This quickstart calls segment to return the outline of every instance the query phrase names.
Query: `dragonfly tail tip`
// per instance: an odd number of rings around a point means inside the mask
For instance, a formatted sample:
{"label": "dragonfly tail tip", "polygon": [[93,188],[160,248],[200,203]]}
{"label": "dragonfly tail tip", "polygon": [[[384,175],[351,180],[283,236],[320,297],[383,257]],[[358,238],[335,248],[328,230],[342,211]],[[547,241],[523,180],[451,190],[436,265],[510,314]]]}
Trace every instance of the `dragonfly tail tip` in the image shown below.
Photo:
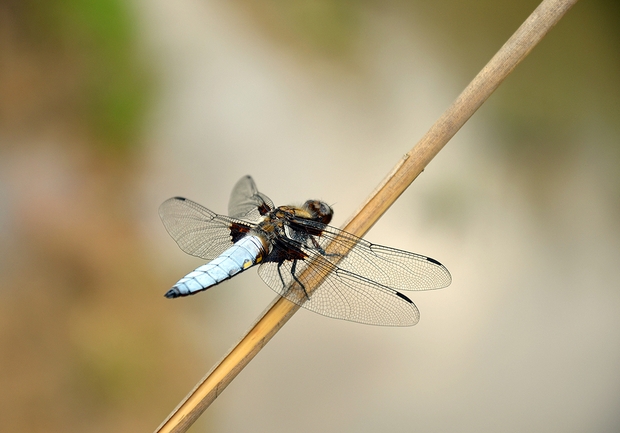
{"label": "dragonfly tail tip", "polygon": [[174,288],[173,288],[166,292],[164,296],[169,299],[176,298],[180,296],[178,289]]}

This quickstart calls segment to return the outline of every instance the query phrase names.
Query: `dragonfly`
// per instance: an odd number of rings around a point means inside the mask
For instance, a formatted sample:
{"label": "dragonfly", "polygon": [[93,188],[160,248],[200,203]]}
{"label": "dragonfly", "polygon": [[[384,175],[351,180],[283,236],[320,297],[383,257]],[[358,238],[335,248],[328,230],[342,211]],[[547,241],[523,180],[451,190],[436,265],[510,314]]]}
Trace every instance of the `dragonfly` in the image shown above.
{"label": "dragonfly", "polygon": [[420,315],[416,306],[401,290],[423,290],[445,288],[451,283],[451,276],[446,267],[436,260],[425,256],[389,247],[373,244],[354,235],[329,225],[334,212],[326,202],[310,199],[300,206],[275,206],[269,198],[258,190],[251,176],[245,176],[237,182],[230,196],[228,216],[218,214],[186,198],[173,196],[159,207],[159,214],[167,231],[183,252],[209,261],[180,279],[165,295],[168,299],[192,295],[212,287],[256,265],[263,281],[278,294],[306,309],[329,317],[367,324],[387,326],[411,326],[418,323]]}

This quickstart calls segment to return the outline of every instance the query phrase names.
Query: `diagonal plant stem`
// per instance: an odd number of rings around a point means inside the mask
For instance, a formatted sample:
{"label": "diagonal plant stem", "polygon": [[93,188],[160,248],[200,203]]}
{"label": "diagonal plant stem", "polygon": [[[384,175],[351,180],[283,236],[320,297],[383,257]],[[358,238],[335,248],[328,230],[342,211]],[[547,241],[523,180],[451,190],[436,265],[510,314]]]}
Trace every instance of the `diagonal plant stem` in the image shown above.
{"label": "diagonal plant stem", "polygon": [[[542,2],[472,81],[413,148],[400,161],[345,226],[344,230],[361,238],[423,170],[433,158],[532,49],[578,0],[543,0]],[[234,348],[210,371],[157,429],[156,433],[185,432],[200,415],[300,307],[284,298],[278,297]]]}

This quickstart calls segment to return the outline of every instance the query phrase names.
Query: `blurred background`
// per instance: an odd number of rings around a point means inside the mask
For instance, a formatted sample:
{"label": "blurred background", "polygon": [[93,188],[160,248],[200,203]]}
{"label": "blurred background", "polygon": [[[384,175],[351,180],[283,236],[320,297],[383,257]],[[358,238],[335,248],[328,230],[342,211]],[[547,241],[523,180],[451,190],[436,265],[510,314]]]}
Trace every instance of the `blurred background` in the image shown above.
{"label": "blurred background", "polygon": [[[534,1],[354,1],[142,0],[0,0],[0,430],[10,432],[152,432],[217,361],[233,346],[275,296],[253,270],[195,297],[167,301],[162,294],[203,261],[185,255],[168,236],[158,218],[157,206],[170,196],[183,195],[224,214],[230,190],[240,177],[249,173],[277,206],[321,198],[334,206],[336,227],[346,221],[399,159],[406,153],[538,4]],[[449,289],[410,294],[422,313],[416,328],[380,328],[333,320],[303,310],[297,313],[189,431],[354,432],[518,431],[607,432],[620,429],[620,26],[620,6],[616,0],[592,0],[578,3],[543,40],[366,236],[370,241],[429,255],[447,265],[454,278]]]}

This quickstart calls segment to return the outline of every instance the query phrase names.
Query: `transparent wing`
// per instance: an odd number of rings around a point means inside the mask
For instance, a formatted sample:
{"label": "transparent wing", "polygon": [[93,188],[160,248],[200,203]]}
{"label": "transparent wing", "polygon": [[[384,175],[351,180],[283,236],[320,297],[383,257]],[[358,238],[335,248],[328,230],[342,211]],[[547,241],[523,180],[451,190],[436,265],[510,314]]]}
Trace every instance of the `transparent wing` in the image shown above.
{"label": "transparent wing", "polygon": [[[280,295],[309,310],[329,317],[367,324],[389,326],[413,326],[419,321],[419,311],[413,302],[399,292],[337,267],[323,256],[310,251],[310,255],[307,260],[287,260],[280,262],[268,262],[261,265],[258,272],[266,284]],[[318,287],[308,296],[305,288],[319,282]],[[312,261],[312,267],[307,266]]]}
{"label": "transparent wing", "polygon": [[248,231],[252,227],[246,222],[216,214],[204,207],[190,200],[178,196],[167,200],[159,208],[160,217],[167,231],[184,252],[207,260],[211,260],[217,257],[234,243],[237,237]]}
{"label": "transparent wing", "polygon": [[248,175],[241,178],[232,190],[229,202],[229,211],[228,213],[231,217],[253,222],[260,220],[261,216],[274,208],[273,202],[265,195],[259,192],[251,176]]}
{"label": "transparent wing", "polygon": [[[293,221],[292,232],[297,233],[297,239],[301,238],[305,240],[304,247],[324,256],[325,259],[340,268],[387,287],[400,290],[421,290],[436,289],[447,287],[451,282],[451,276],[447,268],[436,260],[425,256],[389,247],[373,244],[365,240],[336,228],[318,223],[314,221],[298,218]],[[303,235],[303,233],[320,233],[314,236]]]}

